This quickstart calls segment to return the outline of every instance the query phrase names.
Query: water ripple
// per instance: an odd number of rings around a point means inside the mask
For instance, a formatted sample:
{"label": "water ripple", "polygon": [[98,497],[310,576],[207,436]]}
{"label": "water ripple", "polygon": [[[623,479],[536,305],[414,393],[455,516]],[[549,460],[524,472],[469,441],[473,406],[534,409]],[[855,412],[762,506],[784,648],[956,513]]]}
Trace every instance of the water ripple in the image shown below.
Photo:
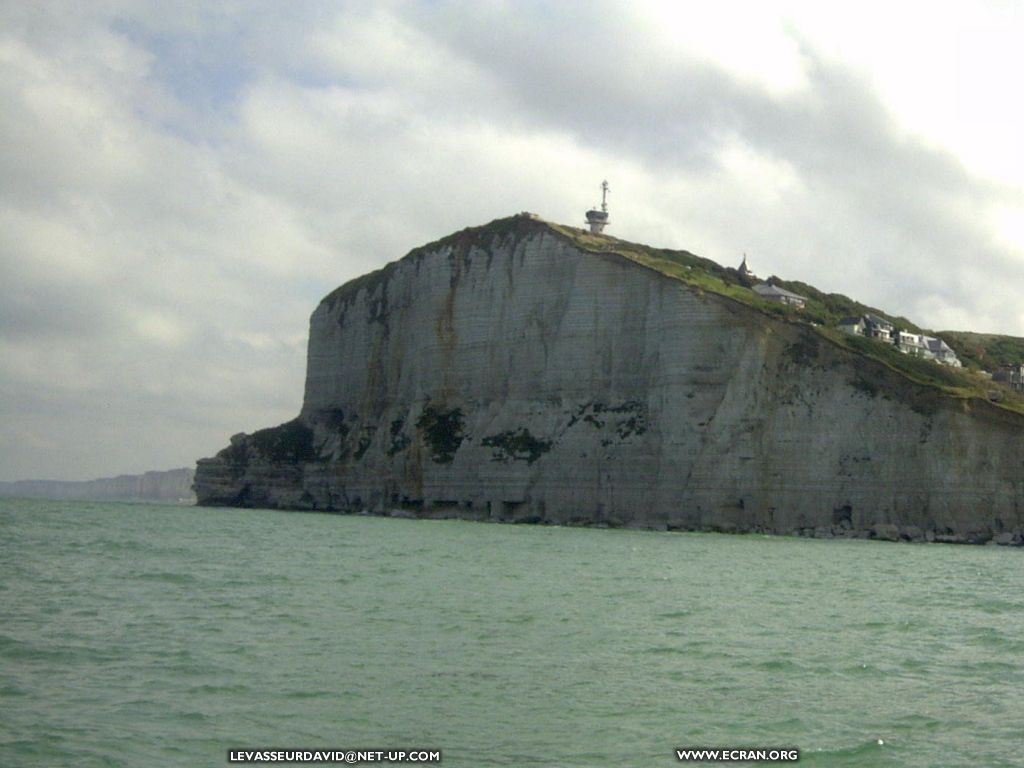
{"label": "water ripple", "polygon": [[512,526],[227,510],[0,501],[0,565],[0,766],[220,764],[227,748],[247,744],[442,748],[446,766],[660,766],[673,764],[672,749],[682,745],[790,745],[802,749],[801,764],[840,766],[1014,765],[1024,703],[1024,575],[1015,553],[981,548],[903,547],[860,542]]}

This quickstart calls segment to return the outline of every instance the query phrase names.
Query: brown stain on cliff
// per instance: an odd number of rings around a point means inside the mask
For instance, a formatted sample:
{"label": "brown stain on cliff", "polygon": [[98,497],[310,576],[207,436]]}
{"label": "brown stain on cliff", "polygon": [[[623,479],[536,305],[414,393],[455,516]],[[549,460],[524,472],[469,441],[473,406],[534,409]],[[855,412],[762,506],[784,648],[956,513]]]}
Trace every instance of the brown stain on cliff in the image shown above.
{"label": "brown stain on cliff", "polygon": [[365,396],[361,406],[361,413],[376,419],[383,413],[383,404],[388,398],[389,378],[387,368],[391,335],[390,322],[387,307],[388,278],[385,278],[367,298],[368,318],[368,326],[374,329],[372,341],[372,350],[366,372]]}
{"label": "brown stain on cliff", "polygon": [[457,336],[454,323],[454,309],[457,284],[453,282],[441,305],[435,320],[435,333],[446,360],[450,360],[454,352],[457,341]]}
{"label": "brown stain on cliff", "polygon": [[446,399],[454,394],[454,358],[458,337],[455,327],[455,312],[456,294],[459,287],[469,252],[474,243],[474,238],[464,237],[454,242],[448,257],[451,270],[449,289],[442,300],[435,318],[434,328],[440,351],[440,359],[443,379],[441,397]]}

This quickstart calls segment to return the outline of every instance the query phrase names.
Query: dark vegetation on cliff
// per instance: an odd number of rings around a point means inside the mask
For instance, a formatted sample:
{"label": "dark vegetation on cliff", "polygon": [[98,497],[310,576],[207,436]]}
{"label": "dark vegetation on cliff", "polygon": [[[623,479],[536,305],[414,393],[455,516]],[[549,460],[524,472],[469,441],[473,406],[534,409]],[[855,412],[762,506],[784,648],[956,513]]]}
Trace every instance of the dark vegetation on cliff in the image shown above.
{"label": "dark vegetation on cliff", "polygon": [[431,449],[434,461],[438,463],[452,463],[455,454],[462,442],[464,421],[461,409],[446,410],[428,403],[416,423],[417,427],[421,432],[426,443]]}
{"label": "dark vegetation on cliff", "polygon": [[539,439],[533,436],[527,428],[521,428],[516,431],[507,431],[483,438],[482,445],[493,448],[492,460],[499,461],[521,460],[531,464],[542,455],[550,450],[552,444],[550,440]]}
{"label": "dark vegetation on cliff", "polygon": [[278,426],[259,430],[248,436],[248,444],[256,451],[256,456],[252,456],[246,442],[232,440],[232,444],[218,453],[217,457],[239,467],[247,465],[250,460],[256,458],[269,461],[296,463],[315,461],[317,457],[313,444],[313,431],[298,418]]}

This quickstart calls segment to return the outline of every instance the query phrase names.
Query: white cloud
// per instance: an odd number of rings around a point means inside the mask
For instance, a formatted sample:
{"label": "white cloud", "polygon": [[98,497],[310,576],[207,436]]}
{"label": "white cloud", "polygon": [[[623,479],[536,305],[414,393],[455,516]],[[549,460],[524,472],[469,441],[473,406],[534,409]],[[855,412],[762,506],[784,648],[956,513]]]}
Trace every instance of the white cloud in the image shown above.
{"label": "white cloud", "polygon": [[709,60],[736,76],[762,85],[778,95],[805,87],[807,83],[800,43],[789,33],[790,22],[775,3],[752,3],[741,0],[720,0],[714,3],[687,3],[674,0],[646,0],[631,4],[630,12],[635,14],[645,36],[656,43],[658,57],[670,62],[679,51],[688,56]]}

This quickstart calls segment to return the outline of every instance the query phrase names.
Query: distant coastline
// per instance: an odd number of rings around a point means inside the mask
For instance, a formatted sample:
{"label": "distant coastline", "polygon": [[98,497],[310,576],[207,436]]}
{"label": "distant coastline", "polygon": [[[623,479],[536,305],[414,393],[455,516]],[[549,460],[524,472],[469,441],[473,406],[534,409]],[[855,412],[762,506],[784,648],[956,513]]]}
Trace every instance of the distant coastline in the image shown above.
{"label": "distant coastline", "polygon": [[191,468],[179,468],[165,471],[151,471],[137,475],[123,475],[86,481],[25,480],[0,482],[0,497],[40,498],[109,501],[146,501],[168,503],[195,504],[196,498],[191,488],[195,471]]}

